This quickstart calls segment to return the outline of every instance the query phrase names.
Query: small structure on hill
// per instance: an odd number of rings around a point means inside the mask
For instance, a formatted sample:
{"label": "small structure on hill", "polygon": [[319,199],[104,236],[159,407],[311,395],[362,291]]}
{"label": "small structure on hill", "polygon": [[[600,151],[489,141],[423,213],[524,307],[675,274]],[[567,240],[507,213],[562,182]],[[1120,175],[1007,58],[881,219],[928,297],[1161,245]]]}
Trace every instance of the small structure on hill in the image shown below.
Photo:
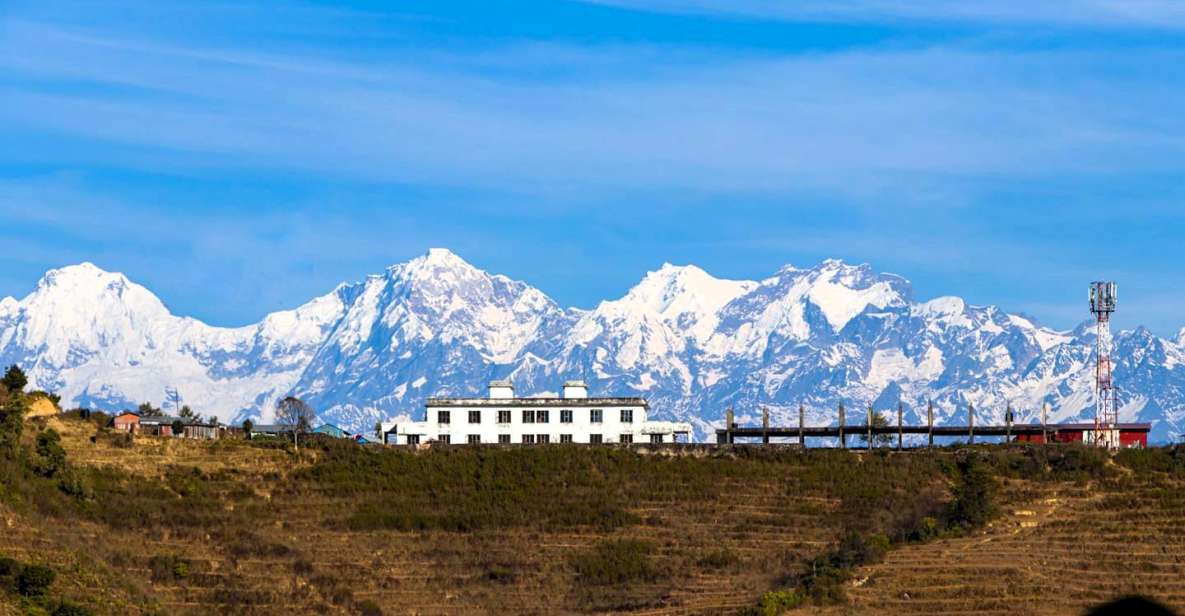
{"label": "small structure on hill", "polygon": [[647,420],[648,404],[645,399],[634,397],[590,398],[584,381],[564,382],[562,397],[515,397],[511,381],[490,381],[487,398],[431,398],[426,402],[425,421],[400,423],[383,429],[385,443],[390,444],[413,445],[431,442],[446,444],[533,444],[564,443],[590,444],[675,443],[681,435],[686,442],[693,428],[688,423]]}
{"label": "small structure on hill", "polygon": [[138,433],[140,429],[140,415],[134,412],[128,411],[124,411],[116,415],[112,420],[112,426],[114,430],[130,433]]}

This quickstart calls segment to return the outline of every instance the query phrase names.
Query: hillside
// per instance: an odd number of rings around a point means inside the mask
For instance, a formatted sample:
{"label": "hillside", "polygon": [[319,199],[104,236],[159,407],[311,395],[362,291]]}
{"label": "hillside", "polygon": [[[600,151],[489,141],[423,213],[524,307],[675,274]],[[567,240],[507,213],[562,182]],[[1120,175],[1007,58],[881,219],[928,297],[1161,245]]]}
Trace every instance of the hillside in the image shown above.
{"label": "hillside", "polygon": [[[169,388],[196,410],[236,424],[249,417],[266,422],[277,398],[292,393],[311,403],[325,421],[367,433],[379,419],[422,418],[424,400],[430,395],[473,396],[492,378],[513,378],[521,395],[554,393],[565,379],[583,378],[594,395],[646,397],[656,418],[690,421],[703,441],[731,406],[741,422],[755,420],[761,406],[770,407],[775,423],[796,421],[798,405],[805,404],[810,424],[832,424],[836,406],[894,408],[903,401],[909,422],[922,422],[926,403],[933,399],[938,423],[965,423],[968,404],[974,404],[977,424],[1000,423],[1009,404],[1023,424],[1039,420],[1041,404],[1049,404],[1051,422],[1093,418],[1093,328],[1059,332],[994,306],[973,306],[954,296],[919,301],[906,278],[831,259],[806,269],[786,266],[760,281],[721,280],[694,266],[666,265],[648,274],[621,298],[602,302],[588,310],[562,307],[531,285],[478,269],[447,250],[438,249],[355,283],[345,284],[295,309],[271,314],[255,325],[224,329],[172,314],[158,297],[126,277],[85,263],[48,272],[26,298],[0,301],[0,364],[19,363],[29,373],[34,387],[60,393],[66,406],[118,411],[148,401],[161,406]],[[1154,442],[1175,442],[1185,430],[1185,338],[1163,338],[1141,328],[1114,335],[1122,421],[1151,422]]]}
{"label": "hillside", "polygon": [[[38,440],[51,429],[60,434],[66,462],[52,477],[3,462],[4,492],[0,494],[0,556],[51,567],[57,574],[50,596],[88,606],[98,613],[360,613],[364,614],[555,613],[715,614],[754,611],[772,591],[795,588],[808,561],[833,552],[844,533],[893,541],[885,560],[852,567],[851,581],[836,581],[839,604],[806,602],[799,613],[1003,612],[1075,614],[1093,602],[1136,590],[1185,609],[1185,566],[1180,493],[1185,481],[1185,456],[1164,450],[1125,453],[1115,460],[1077,447],[978,449],[999,488],[992,500],[1002,514],[978,530],[917,534],[949,507],[967,451],[876,452],[698,447],[664,450],[567,447],[441,449],[413,452],[330,441],[308,442],[298,454],[282,442],[229,440],[204,442],[139,437],[131,444],[84,419],[68,416],[26,419],[23,437],[27,469],[44,468]],[[0,591],[0,614],[20,613],[20,598]]]}

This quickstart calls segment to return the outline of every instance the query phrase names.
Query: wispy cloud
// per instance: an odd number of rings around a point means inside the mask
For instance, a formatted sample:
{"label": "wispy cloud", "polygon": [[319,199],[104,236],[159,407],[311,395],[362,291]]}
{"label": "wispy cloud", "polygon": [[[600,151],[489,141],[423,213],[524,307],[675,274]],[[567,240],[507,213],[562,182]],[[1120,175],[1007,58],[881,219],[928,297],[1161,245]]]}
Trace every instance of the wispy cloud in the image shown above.
{"label": "wispy cloud", "polygon": [[[259,169],[308,171],[335,177],[493,186],[657,187],[698,190],[778,191],[813,186],[871,191],[940,176],[1121,171],[1133,167],[1178,170],[1185,148],[1181,90],[1166,89],[1147,97],[1159,84],[1181,81],[1185,52],[1152,49],[1117,57],[1082,51],[1001,51],[961,47],[863,51],[779,57],[724,54],[707,63],[690,52],[629,46],[585,47],[524,44],[470,55],[433,53],[386,60],[328,60],[295,52],[285,55],[235,48],[177,48],[150,40],[105,38],[39,23],[13,23],[0,44],[0,64],[9,74],[0,84],[6,102],[0,120],[12,129],[51,134],[77,142],[68,152],[20,152],[19,157],[126,165],[156,170]],[[604,67],[634,65],[638,70],[619,74],[589,66],[592,56]],[[516,67],[492,79],[490,65]]]}
{"label": "wispy cloud", "polygon": [[962,2],[952,2],[940,0],[798,0],[791,2],[776,0],[736,0],[725,2],[710,0],[587,0],[592,3],[645,11],[736,16],[752,18],[814,21],[865,22],[905,21],[919,23],[967,22],[982,23],[1045,24],[1075,26],[1185,28],[1185,5],[1176,0],[1052,0],[1036,2],[1029,0],[977,0]]}

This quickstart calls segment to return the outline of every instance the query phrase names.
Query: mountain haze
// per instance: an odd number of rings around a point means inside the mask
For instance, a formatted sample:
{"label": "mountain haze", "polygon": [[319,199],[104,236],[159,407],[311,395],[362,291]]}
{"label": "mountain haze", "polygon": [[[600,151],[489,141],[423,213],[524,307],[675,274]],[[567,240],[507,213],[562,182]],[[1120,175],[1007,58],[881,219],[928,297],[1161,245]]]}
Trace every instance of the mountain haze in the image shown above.
{"label": "mountain haze", "polygon": [[[999,421],[1010,403],[1023,423],[1037,420],[1042,402],[1050,404],[1050,422],[1093,417],[1093,329],[1085,325],[1059,332],[993,306],[972,306],[955,296],[917,302],[906,279],[832,259],[806,270],[786,266],[762,281],[721,280],[694,266],[665,265],[647,275],[621,299],[604,301],[591,310],[564,308],[530,285],[479,270],[446,249],[433,251],[244,328],[219,328],[172,314],[153,293],[123,276],[86,263],[49,271],[25,299],[0,299],[0,362],[21,364],[35,387],[61,393],[64,404],[112,410],[163,400],[166,387],[177,388],[186,404],[227,421],[268,420],[274,400],[291,393],[310,401],[324,420],[366,431],[379,419],[420,415],[428,395],[477,395],[489,378],[513,378],[520,394],[554,393],[563,379],[584,378],[595,395],[642,395],[650,400],[655,417],[692,421],[702,439],[732,406],[742,420],[755,419],[761,406],[769,406],[778,422],[796,421],[798,404],[805,404],[811,424],[834,423],[834,407],[842,400],[859,424],[866,404],[888,409],[903,401],[910,421],[924,421],[926,402],[933,399],[938,421],[966,423],[968,403],[975,406],[977,423]],[[1139,328],[1114,335],[1122,420],[1152,422],[1155,441],[1176,440],[1185,422],[1185,333],[1168,340]]]}

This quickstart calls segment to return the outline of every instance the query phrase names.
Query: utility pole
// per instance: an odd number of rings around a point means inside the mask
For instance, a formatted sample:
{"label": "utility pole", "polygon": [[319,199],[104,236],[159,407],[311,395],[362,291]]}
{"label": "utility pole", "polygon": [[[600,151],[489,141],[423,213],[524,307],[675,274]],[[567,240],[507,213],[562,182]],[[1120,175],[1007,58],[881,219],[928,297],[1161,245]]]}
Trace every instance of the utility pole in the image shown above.
{"label": "utility pole", "polygon": [[764,445],[770,443],[768,431],[769,431],[769,412],[768,407],[762,406],[763,440]]}
{"label": "utility pole", "polygon": [[1006,443],[1010,443],[1012,441],[1011,434],[1011,429],[1013,421],[1013,411],[1010,403],[1007,408],[1005,416],[1006,424]]}
{"label": "utility pole", "polygon": [[733,430],[735,426],[733,409],[730,406],[726,411],[726,442],[733,445],[734,441]]}

